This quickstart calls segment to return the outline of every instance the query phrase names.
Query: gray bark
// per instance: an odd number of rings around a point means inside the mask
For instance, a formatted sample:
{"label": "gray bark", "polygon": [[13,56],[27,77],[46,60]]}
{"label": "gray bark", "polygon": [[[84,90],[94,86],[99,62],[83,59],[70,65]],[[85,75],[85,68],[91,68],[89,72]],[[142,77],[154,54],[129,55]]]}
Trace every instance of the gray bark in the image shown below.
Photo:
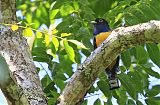
{"label": "gray bark", "polygon": [[80,103],[87,91],[92,85],[100,73],[108,67],[108,66],[120,53],[129,48],[146,43],[156,42],[160,42],[160,21],[150,21],[150,22],[128,27],[121,27],[116,29],[112,31],[111,35],[91,54],[85,61],[82,65],[78,67],[76,72],[73,75],[58,99],[57,102],[58,105],[76,105]]}
{"label": "gray bark", "polygon": [[[7,75],[2,78],[0,78],[0,87],[6,98],[7,98],[8,104],[13,105],[45,105],[47,104],[47,100],[42,90],[40,82],[38,76],[36,72],[36,68],[34,65],[30,52],[29,47],[27,43],[25,38],[22,35],[22,33],[20,29],[16,31],[13,31],[8,27],[2,24],[12,24],[16,23],[16,10],[15,3],[16,5],[16,0],[0,0],[0,24],[1,22],[0,26],[0,53],[1,57],[0,58],[3,63],[6,66],[1,67],[0,69],[1,74],[3,72],[5,73],[0,75]],[[1,64],[2,66],[2,62],[0,62]]]}

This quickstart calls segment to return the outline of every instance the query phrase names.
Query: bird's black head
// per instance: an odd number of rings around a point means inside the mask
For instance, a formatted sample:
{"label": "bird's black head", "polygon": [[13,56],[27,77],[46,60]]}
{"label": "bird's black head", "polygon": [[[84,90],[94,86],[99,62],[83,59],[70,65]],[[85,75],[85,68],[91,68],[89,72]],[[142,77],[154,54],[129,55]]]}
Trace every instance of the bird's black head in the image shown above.
{"label": "bird's black head", "polygon": [[106,32],[110,30],[108,23],[105,19],[99,18],[96,19],[96,20],[92,22],[94,25],[94,35],[96,35],[102,32]]}
{"label": "bird's black head", "polygon": [[107,24],[108,26],[108,22],[104,19],[100,18],[98,18],[95,20],[95,24],[93,25],[100,25],[102,24],[106,25]]}

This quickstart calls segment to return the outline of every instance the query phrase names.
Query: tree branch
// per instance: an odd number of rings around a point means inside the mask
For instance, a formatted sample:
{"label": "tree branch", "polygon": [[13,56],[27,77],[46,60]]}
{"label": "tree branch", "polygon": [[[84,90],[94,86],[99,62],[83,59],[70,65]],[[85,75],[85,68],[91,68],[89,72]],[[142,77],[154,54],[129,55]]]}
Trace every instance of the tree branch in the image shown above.
{"label": "tree branch", "polygon": [[160,42],[160,21],[150,21],[150,22],[128,27],[121,27],[116,29],[112,31],[111,35],[91,54],[85,61],[82,65],[78,67],[76,71],[71,78],[71,80],[70,80],[61,94],[57,102],[58,105],[75,105],[79,104],[88,90],[92,85],[100,73],[108,67],[111,63],[120,53],[129,48],[146,43],[156,42]]}

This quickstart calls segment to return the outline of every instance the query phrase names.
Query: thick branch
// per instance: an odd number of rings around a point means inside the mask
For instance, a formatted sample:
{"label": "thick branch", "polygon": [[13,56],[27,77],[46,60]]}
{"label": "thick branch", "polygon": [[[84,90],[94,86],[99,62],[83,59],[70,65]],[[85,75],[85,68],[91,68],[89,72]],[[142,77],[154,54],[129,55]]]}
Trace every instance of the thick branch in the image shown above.
{"label": "thick branch", "polygon": [[73,75],[71,79],[66,86],[59,98],[57,102],[60,105],[77,105],[83,98],[87,91],[92,85],[98,76],[118,55],[125,50],[134,46],[139,45],[146,43],[155,42],[160,42],[160,21],[150,21],[150,22],[128,27],[121,27],[116,29],[112,31],[111,35],[105,40],[103,44],[100,45],[85,61],[81,66],[79,66],[77,70]]}

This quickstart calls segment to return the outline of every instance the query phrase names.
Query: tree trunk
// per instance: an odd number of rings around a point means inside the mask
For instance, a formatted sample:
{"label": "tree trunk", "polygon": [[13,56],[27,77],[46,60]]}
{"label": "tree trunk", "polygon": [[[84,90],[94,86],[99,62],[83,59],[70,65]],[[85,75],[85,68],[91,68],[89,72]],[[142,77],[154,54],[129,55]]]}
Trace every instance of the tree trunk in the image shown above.
{"label": "tree trunk", "polygon": [[36,72],[36,68],[34,65],[29,49],[29,47],[26,40],[22,35],[21,29],[14,31],[11,30],[10,27],[3,25],[6,24],[15,24],[16,22],[16,0],[0,0],[0,49],[0,53],[1,57],[0,58],[0,65],[4,65],[0,67],[0,73],[1,71],[0,78],[0,87],[6,98],[7,98],[8,104],[13,105],[47,105],[47,100],[42,90],[38,76]]}

